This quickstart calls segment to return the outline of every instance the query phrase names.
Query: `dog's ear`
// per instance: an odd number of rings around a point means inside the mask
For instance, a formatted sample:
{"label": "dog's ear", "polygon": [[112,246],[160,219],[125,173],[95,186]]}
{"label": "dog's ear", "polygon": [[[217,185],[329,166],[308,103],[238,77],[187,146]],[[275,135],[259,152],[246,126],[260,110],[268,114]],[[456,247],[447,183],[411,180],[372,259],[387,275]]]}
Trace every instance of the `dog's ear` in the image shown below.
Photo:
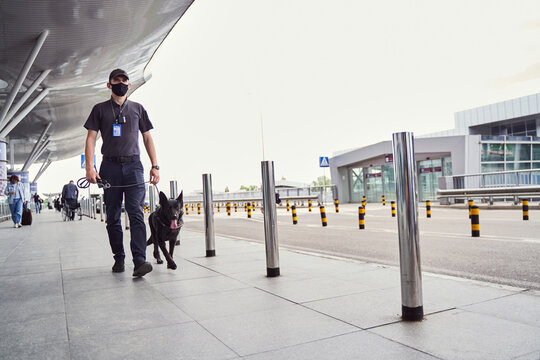
{"label": "dog's ear", "polygon": [[160,191],[159,198],[159,203],[162,208],[164,208],[168,206],[168,201],[167,197],[164,193]]}
{"label": "dog's ear", "polygon": [[177,198],[176,197],[176,201],[180,204],[183,205],[183,191],[181,191],[181,192]]}

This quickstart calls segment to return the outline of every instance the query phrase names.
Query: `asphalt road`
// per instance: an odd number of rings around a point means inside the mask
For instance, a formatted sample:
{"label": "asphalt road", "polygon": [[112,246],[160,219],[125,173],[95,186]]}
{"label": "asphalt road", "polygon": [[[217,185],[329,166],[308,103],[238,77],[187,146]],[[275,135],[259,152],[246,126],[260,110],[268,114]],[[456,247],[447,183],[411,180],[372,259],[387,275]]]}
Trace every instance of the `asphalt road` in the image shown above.
{"label": "asphalt road", "polygon": [[[452,209],[434,208],[430,219],[426,218],[424,207],[419,210],[419,221],[422,270],[431,272],[532,289],[540,290],[540,211],[529,211],[530,221],[523,221],[521,210],[480,210],[480,238],[471,238],[471,228],[467,209]],[[358,205],[345,204],[340,206],[340,212],[336,214],[333,206],[327,206],[328,227],[322,227],[318,208],[314,207],[311,213],[305,208],[298,209],[298,225],[292,225],[292,215],[283,208],[278,208],[278,228],[279,246],[383,264],[399,266],[399,249],[396,217],[392,219],[390,205],[368,204],[365,217],[366,229],[358,230]],[[223,208],[214,215],[215,234],[258,242],[264,242],[263,216],[259,209],[248,219],[243,207],[229,217]],[[196,210],[184,217],[186,230],[203,232],[204,228],[204,215],[196,215]],[[215,247],[219,254],[219,242]]]}

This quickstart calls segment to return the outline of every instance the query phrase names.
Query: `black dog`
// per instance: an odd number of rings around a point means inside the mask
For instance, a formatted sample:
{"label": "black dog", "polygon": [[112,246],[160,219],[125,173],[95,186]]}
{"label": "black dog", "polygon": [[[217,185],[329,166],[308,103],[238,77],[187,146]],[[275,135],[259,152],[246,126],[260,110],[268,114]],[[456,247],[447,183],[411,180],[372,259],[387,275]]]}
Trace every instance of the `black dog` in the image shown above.
{"label": "black dog", "polygon": [[[160,258],[159,249],[160,247],[167,262],[167,268],[175,270],[177,266],[173,259],[173,253],[177,237],[183,224],[183,192],[181,192],[177,199],[168,199],[164,193],[160,191],[159,198],[159,206],[149,217],[149,222],[151,235],[147,242],[147,246],[154,243],[154,250],[153,254],[159,265],[164,261]],[[169,241],[169,251],[167,251],[166,245],[166,241]]]}

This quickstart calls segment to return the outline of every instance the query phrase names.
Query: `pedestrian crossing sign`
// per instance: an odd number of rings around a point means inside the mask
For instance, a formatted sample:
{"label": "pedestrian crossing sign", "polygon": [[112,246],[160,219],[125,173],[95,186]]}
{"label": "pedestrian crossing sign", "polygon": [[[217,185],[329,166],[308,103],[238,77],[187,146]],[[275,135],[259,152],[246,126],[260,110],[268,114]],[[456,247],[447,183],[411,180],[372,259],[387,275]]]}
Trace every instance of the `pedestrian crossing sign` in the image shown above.
{"label": "pedestrian crossing sign", "polygon": [[320,167],[329,167],[329,158],[324,156],[321,156],[319,159],[319,163]]}

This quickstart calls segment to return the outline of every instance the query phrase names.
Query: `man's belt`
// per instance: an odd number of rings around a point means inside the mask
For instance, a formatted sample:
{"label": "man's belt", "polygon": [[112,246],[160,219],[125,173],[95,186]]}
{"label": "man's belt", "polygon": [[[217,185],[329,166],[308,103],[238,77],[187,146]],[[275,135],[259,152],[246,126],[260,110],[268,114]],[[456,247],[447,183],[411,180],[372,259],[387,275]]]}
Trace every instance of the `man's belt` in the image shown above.
{"label": "man's belt", "polygon": [[104,160],[118,163],[124,163],[138,161],[140,160],[139,155],[134,155],[132,156],[103,156],[103,158]]}

